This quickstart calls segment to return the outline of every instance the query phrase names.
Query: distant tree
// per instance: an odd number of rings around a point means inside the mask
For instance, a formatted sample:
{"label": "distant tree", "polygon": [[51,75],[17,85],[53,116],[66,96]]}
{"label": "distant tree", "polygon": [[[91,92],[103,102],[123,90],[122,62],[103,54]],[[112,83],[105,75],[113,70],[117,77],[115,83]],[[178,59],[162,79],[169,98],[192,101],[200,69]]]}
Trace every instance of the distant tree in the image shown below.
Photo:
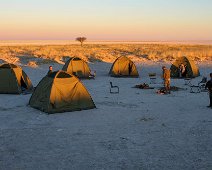
{"label": "distant tree", "polygon": [[79,41],[81,44],[81,48],[83,46],[83,42],[87,40],[87,38],[85,37],[78,37],[77,36],[76,41]]}

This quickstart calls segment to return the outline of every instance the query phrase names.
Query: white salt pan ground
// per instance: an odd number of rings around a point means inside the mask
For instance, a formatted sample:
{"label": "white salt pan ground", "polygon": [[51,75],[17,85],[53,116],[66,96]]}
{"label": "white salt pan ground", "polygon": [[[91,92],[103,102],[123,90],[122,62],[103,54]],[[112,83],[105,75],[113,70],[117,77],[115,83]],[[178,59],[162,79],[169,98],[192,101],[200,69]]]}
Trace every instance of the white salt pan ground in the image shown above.
{"label": "white salt pan ground", "polygon": [[[95,80],[82,80],[89,91],[97,107],[97,109],[49,115],[46,114],[27,106],[30,95],[7,95],[1,94],[0,101],[0,170],[22,170],[71,169],[131,169],[154,170],[178,170],[182,169],[191,170],[212,170],[212,110],[206,107],[209,102],[207,92],[195,94],[189,93],[190,88],[184,85],[184,80],[172,80],[172,85],[188,89],[175,92],[169,95],[159,95],[155,93],[156,89],[152,90],[144,90],[132,88],[134,85],[146,82],[149,84],[148,73],[152,72],[156,72],[158,76],[158,82],[160,82],[161,64],[155,65],[142,65],[142,69],[138,66],[141,78],[110,78],[107,74],[112,64],[104,63],[89,64],[93,70],[97,70],[97,76]],[[37,68],[23,68],[30,77],[35,86],[48,70],[48,65],[43,65]],[[109,94],[109,82],[111,81],[120,87],[120,94]],[[201,73],[206,76],[211,71],[209,65],[206,68],[201,65]],[[58,69],[63,66],[56,64],[53,69]],[[197,84],[201,77],[194,80],[192,83]],[[163,84],[157,84],[158,88]]]}

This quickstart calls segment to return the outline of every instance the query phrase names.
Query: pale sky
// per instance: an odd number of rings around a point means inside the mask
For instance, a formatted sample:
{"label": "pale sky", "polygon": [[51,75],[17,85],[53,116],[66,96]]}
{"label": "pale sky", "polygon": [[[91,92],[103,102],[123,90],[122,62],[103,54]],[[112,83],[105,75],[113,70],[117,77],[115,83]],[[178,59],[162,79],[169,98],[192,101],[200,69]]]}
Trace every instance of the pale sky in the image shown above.
{"label": "pale sky", "polygon": [[88,38],[88,40],[121,40],[144,41],[154,41],[197,40],[212,40],[212,0],[0,0],[0,40],[73,40],[79,36],[84,36]]}

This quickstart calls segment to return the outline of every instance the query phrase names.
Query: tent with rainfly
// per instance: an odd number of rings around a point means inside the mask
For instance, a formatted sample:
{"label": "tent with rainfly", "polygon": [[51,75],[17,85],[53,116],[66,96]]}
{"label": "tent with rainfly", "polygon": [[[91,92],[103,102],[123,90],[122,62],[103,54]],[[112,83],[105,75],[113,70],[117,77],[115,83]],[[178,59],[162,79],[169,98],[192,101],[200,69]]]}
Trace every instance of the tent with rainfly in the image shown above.
{"label": "tent with rainfly", "polygon": [[188,57],[184,57],[186,56],[182,57],[181,57],[176,60],[171,66],[170,71],[171,69],[171,77],[174,78],[178,78],[179,76],[179,67],[181,63],[185,65],[186,67],[186,76],[187,78],[191,78],[198,77],[200,74],[199,69],[195,63]]}
{"label": "tent with rainfly", "polygon": [[124,57],[120,57],[116,59],[112,66],[110,70],[109,75],[115,77],[139,77],[139,75],[135,64],[127,57],[123,56]]}
{"label": "tent with rainfly", "polygon": [[23,90],[25,90],[29,91],[33,89],[33,87],[31,81],[27,75],[22,69],[22,68],[13,64],[6,63],[1,65],[0,66],[0,93],[15,94],[19,94],[23,92]]}
{"label": "tent with rainfly", "polygon": [[63,70],[78,77],[79,78],[89,78],[89,77],[91,73],[91,71],[88,65],[85,61],[78,57],[71,57],[65,64],[62,69]]}
{"label": "tent with rainfly", "polygon": [[56,71],[44,77],[39,83],[32,95],[29,102],[29,105],[34,108],[38,109],[47,113],[52,113],[82,110],[95,108],[95,105],[90,95],[87,90],[84,86],[79,80],[79,79],[74,76],[63,71]]}

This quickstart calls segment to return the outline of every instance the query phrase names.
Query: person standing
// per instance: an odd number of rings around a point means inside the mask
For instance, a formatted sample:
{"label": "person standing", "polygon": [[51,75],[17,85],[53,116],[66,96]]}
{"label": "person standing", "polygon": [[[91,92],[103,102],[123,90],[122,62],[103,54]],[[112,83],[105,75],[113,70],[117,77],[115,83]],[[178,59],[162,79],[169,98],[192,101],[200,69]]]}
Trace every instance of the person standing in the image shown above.
{"label": "person standing", "polygon": [[162,68],[163,72],[163,76],[162,77],[164,81],[164,85],[166,93],[170,93],[170,70],[168,69],[164,66]]}
{"label": "person standing", "polygon": [[208,89],[209,96],[210,102],[209,106],[206,106],[212,108],[212,73],[210,73],[210,79],[206,84],[205,89]]}
{"label": "person standing", "polygon": [[132,72],[133,65],[134,64],[130,63],[128,65],[128,72],[129,76],[130,76]]}

